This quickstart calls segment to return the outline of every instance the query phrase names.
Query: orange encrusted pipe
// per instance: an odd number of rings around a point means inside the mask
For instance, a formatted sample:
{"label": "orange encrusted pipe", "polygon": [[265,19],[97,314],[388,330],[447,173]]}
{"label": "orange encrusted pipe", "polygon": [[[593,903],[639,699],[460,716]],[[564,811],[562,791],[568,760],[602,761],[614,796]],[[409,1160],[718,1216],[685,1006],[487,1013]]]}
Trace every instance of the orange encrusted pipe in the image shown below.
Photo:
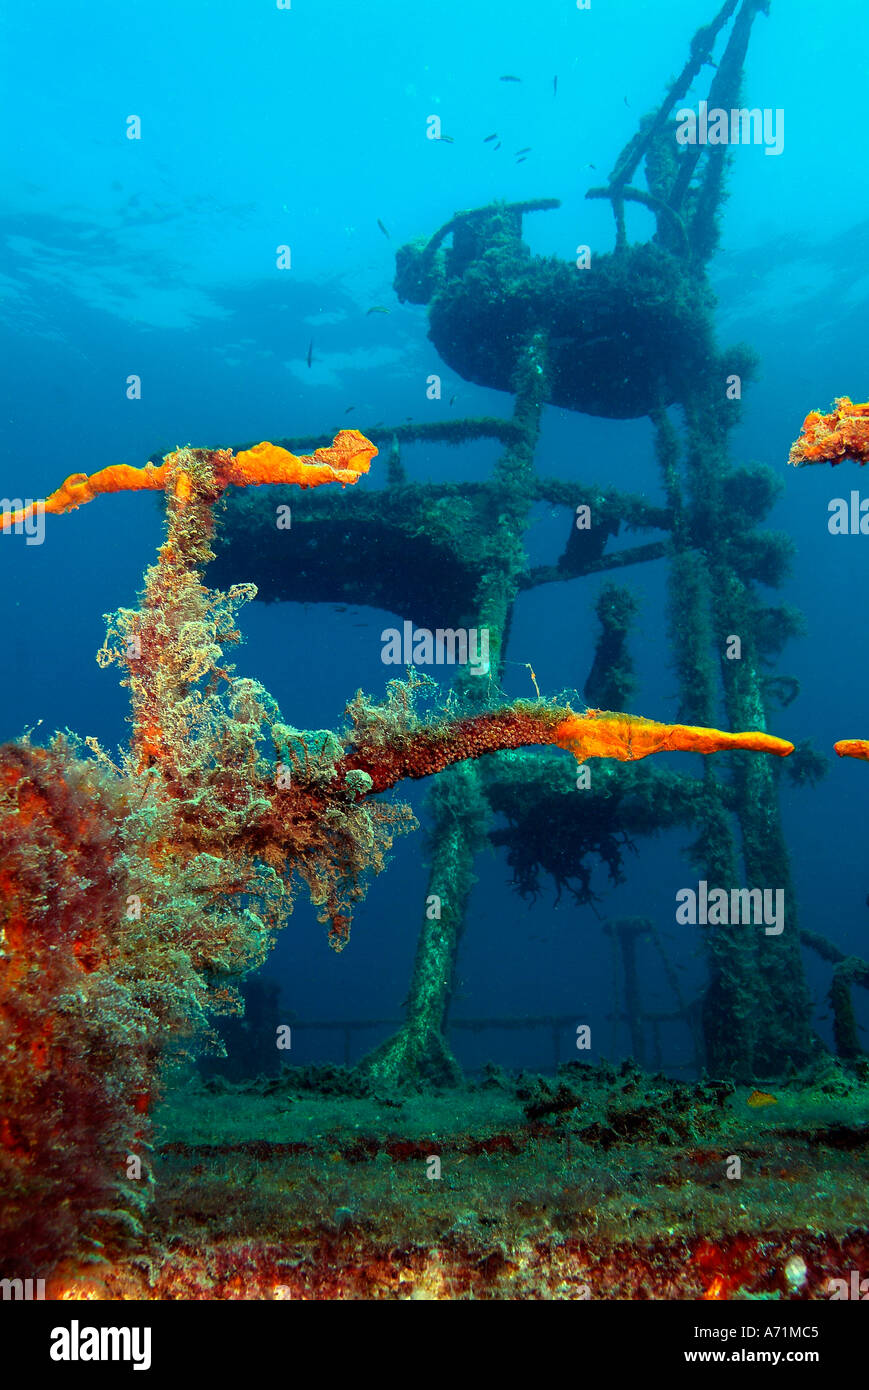
{"label": "orange encrusted pipe", "polygon": [[869,740],[863,739],[845,739],[835,743],[834,748],[839,757],[848,757],[860,760],[869,761]]}
{"label": "orange encrusted pipe", "polygon": [[[141,468],[123,464],[111,465],[90,476],[81,473],[72,475],[53,493],[44,502],[44,512],[52,514],[60,514],[77,508],[103,493],[144,490],[160,490],[165,487],[167,478],[167,466],[165,462],[159,466],[148,464]],[[20,512],[11,514],[13,523],[17,518],[25,519],[35,511],[35,503]]]}
{"label": "orange encrusted pipe", "polygon": [[379,451],[364,435],[354,430],[343,430],[336,435],[332,447],[319,449],[311,456],[298,457],[279,446],[264,442],[234,456],[226,479],[237,486],[288,483],[297,484],[304,488],[334,481],[353,485],[362,473],[368,472],[371,460]]}
{"label": "orange encrusted pipe", "polygon": [[570,752],[581,762],[590,757],[606,757],[624,761],[638,760],[651,754],[672,751],[686,751],[704,754],[735,749],[763,752],[786,756],[792,752],[794,745],[788,741],[760,732],[727,732],[705,727],[661,723],[641,717],[627,714],[591,710],[563,720],[555,729],[555,743]]}
{"label": "orange encrusted pipe", "polygon": [[836,399],[834,411],[828,414],[813,410],[805,418],[800,435],[790,449],[789,462],[796,466],[807,464],[828,462],[835,466],[846,458],[853,459],[862,465],[869,461],[869,403],[855,404],[847,396]]}
{"label": "orange encrusted pipe", "polygon": [[673,751],[708,753],[737,749],[788,756],[794,744],[761,732],[730,733],[702,727],[663,724],[631,714],[594,710],[576,714],[568,707],[553,707],[544,703],[518,702],[512,706],[459,718],[391,737],[388,744],[359,742],[352,747],[339,767],[341,781],[351,769],[365,771],[371,780],[370,794],[381,792],[408,778],[415,779],[433,775],[458,762],[496,752],[531,746],[557,746],[573,754],[580,764],[591,758],[609,758],[621,761],[637,760],[652,754]]}
{"label": "orange encrusted pipe", "polygon": [[[357,430],[342,430],[335,436],[332,446],[317,449],[311,456],[296,456],[281,447],[264,442],[234,456],[228,451],[203,451],[213,464],[213,478],[209,481],[218,494],[230,485],[243,486],[290,483],[305,488],[335,482],[345,485],[356,483],[360,475],[367,472],[379,449]],[[60,514],[75,509],[101,494],[143,490],[164,490],[172,482],[174,495],[181,501],[187,501],[195,487],[188,476],[176,476],[177,454],[172,453],[159,465],[147,464],[141,468],[123,464],[111,465],[89,476],[82,473],[72,475],[41,504],[45,513]],[[15,512],[0,514],[0,531],[22,523],[34,515],[38,504],[34,503]]]}

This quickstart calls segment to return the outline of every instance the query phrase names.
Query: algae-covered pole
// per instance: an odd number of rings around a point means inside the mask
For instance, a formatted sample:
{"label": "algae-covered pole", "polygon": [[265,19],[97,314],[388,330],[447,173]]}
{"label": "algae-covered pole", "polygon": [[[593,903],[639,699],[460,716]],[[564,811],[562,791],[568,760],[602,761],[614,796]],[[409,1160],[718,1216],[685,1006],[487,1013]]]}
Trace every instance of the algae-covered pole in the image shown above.
{"label": "algae-covered pole", "polygon": [[636,953],[637,938],[649,933],[652,925],[649,919],[638,917],[615,919],[604,927],[604,931],[617,940],[622,958],[625,998],[625,1013],[631,1037],[632,1054],[637,1063],[644,1067],[646,1063],[645,1043],[643,1031],[643,1018],[638,979]]}
{"label": "algae-covered pole", "polygon": [[[803,972],[795,894],[779,809],[776,780],[770,766],[761,767],[737,756],[734,768],[736,813],[740,828],[746,885],[782,893],[783,919],[762,928],[741,927],[742,941],[731,940],[732,960],[723,968],[742,977],[749,968],[755,978],[750,1007],[754,1018],[753,1066],[758,1073],[781,1073],[790,1061],[799,1066],[811,1059],[814,1049],[809,1023],[811,1007]],[[741,552],[734,518],[729,526],[722,484],[729,470],[726,442],[730,422],[724,417],[722,403],[710,389],[697,388],[687,408],[688,463],[697,515],[705,518],[703,541],[711,580],[712,618],[715,646],[719,655],[728,721],[733,728],[748,720],[753,728],[766,729],[767,720],[755,635],[755,607],[746,584],[736,568]],[[734,637],[739,639],[739,658],[727,656]]]}
{"label": "algae-covered pole", "polygon": [[[448,769],[437,781],[429,802],[433,820],[432,853],[425,911],[417,946],[414,969],[406,1004],[407,1018],[400,1030],[360,1063],[360,1069],[374,1079],[407,1086],[456,1083],[461,1073],[446,1040],[446,1022],[454,982],[457,951],[474,876],[473,861],[484,838],[488,808],[476,763]],[[531,482],[542,407],[546,396],[545,341],[542,334],[533,336],[519,360],[513,418],[517,435],[500,459],[493,478],[499,500],[499,519],[493,534],[485,540],[489,562],[476,596],[474,624],[488,631],[491,674],[496,681],[500,675],[512,609],[526,562],[521,539],[531,501]],[[483,702],[490,682],[483,677],[466,675],[458,683],[465,700]]]}
{"label": "algae-covered pole", "polygon": [[[680,697],[678,718],[699,723],[714,722],[717,702],[708,569],[693,544],[680,480],[678,435],[666,412],[654,414],[657,459],[673,519],[673,554],[668,577],[670,645],[679,682]],[[732,1074],[747,1080],[754,1074],[754,996],[757,982],[753,953],[744,938],[743,928],[726,925],[705,931],[709,979],[702,1006],[703,1037],[707,1064],[714,1075]],[[703,797],[698,803],[699,836],[691,852],[702,876],[711,884],[731,884],[738,880],[738,860],[730,820],[722,802],[720,781],[713,767],[706,763],[703,768]]]}
{"label": "algae-covered pole", "polygon": [[851,984],[856,983],[869,989],[869,965],[860,958],[849,956],[835,966],[829,994],[829,998],[834,1016],[834,1033],[837,1055],[844,1060],[853,1061],[866,1055],[860,1039],[851,996]]}
{"label": "algae-covered pole", "polygon": [[[722,202],[728,149],[726,145],[698,145],[688,148],[669,198],[670,208],[681,209],[686,201],[697,164],[704,153],[708,156],[704,175],[698,189],[694,207],[690,218],[689,239],[694,254],[701,260],[707,260],[713,253],[718,243],[718,215]],[[743,71],[753,22],[758,12],[768,12],[768,0],[744,0],[709,88],[708,109],[733,109],[738,107]]]}
{"label": "algae-covered pole", "polygon": [[[746,885],[770,889],[783,896],[784,910],[779,921],[758,936],[756,959],[756,1024],[755,1067],[762,1072],[782,1072],[790,1061],[799,1066],[809,1061],[815,1050],[810,1027],[811,1004],[806,986],[799,946],[799,924],[790,861],[781,821],[776,780],[769,766],[760,770],[738,756],[735,760],[735,781]],[[723,663],[726,703],[729,719],[736,721],[751,714],[760,728],[766,728],[766,715],[759,672],[750,645],[744,645],[742,661]],[[718,598],[717,624],[722,650],[728,634],[738,629],[745,610],[743,585],[733,575],[727,584],[723,576]]]}
{"label": "algae-covered pole", "polygon": [[627,639],[640,605],[631,591],[608,582],[602,589],[596,605],[596,613],[601,625],[591,669],[583,690],[584,697],[590,707],[620,709],[629,707],[637,686],[632,659],[628,648]]}
{"label": "algae-covered pole", "polygon": [[[586,197],[610,199],[616,222],[616,250],[627,247],[624,201],[641,202],[678,232],[677,245],[704,261],[715,249],[715,217],[721,202],[727,147],[700,144],[683,154],[676,179],[665,198],[656,197],[643,190],[628,186],[640,163],[664,134],[677,100],[684,99],[705,65],[712,62],[711,56],[720,31],[728,24],[737,9],[738,0],[727,0],[717,16],[693,36],[688,60],[678,78],[671,84],[657,112],[643,124],[621,152],[605,186],[589,190]],[[743,0],[709,90],[708,106],[729,109],[737,105],[738,92],[751,29],[756,13],[768,11],[768,0]],[[700,160],[708,153],[707,170],[687,227],[682,220],[682,212]]]}
{"label": "algae-covered pole", "polygon": [[851,986],[856,983],[869,990],[869,963],[859,957],[846,955],[842,950],[821,934],[802,928],[800,934],[801,943],[816,951],[825,960],[832,963],[834,967],[828,998],[833,1012],[833,1030],[837,1055],[844,1060],[852,1061],[867,1055],[860,1040],[851,993]]}
{"label": "algae-covered pole", "polygon": [[430,833],[431,859],[428,888],[413,972],[405,1004],[406,1018],[399,1030],[359,1063],[359,1070],[375,1081],[407,1087],[457,1085],[462,1075],[447,1041],[445,1029],[447,1011],[454,984],[455,960],[470,891],[474,882],[473,859],[482,843],[487,811],[475,764],[461,764],[442,774],[428,804],[434,822]]}

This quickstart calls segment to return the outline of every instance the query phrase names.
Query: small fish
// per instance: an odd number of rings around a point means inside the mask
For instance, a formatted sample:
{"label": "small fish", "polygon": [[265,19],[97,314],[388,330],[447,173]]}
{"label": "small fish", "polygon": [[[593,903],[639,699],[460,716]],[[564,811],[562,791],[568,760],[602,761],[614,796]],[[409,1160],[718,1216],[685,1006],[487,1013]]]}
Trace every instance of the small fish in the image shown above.
{"label": "small fish", "polygon": [[377,222],[378,227],[384,235],[391,240],[389,232],[381,220],[378,217]]}
{"label": "small fish", "polygon": [[440,142],[448,143],[452,144],[455,143],[454,137],[447,135],[442,135],[439,137],[437,137]]}
{"label": "small fish", "polygon": [[496,132],[484,138],[483,143],[488,143],[497,138],[497,132]]}
{"label": "small fish", "polygon": [[451,406],[455,403],[456,397],[455,395],[451,396],[451,397],[449,401],[449,405]]}
{"label": "small fish", "polygon": [[498,79],[503,82],[520,82],[523,80],[519,77],[514,75],[503,75]]}
{"label": "small fish", "polygon": [[523,156],[523,157],[516,160],[516,164],[518,165],[525,162],[527,157]]}
{"label": "small fish", "polygon": [[344,413],[345,413],[345,415],[350,413],[356,408],[352,405],[346,409]]}
{"label": "small fish", "polygon": [[310,368],[312,364],[313,344],[313,340],[310,340],[309,346],[306,359],[308,367]]}
{"label": "small fish", "polygon": [[630,104],[626,95],[623,100],[626,107],[630,107]]}
{"label": "small fish", "polygon": [[532,147],[524,147],[518,151],[515,151],[516,155],[526,155],[532,151]]}
{"label": "small fish", "polygon": [[558,77],[556,74],[553,79],[553,98],[557,97],[558,83]]}
{"label": "small fish", "polygon": [[365,315],[367,316],[375,313],[387,315],[391,312],[387,307],[381,305],[371,306]]}
{"label": "small fish", "polygon": [[492,149],[497,150],[501,148],[501,142],[499,141]]}
{"label": "small fish", "polygon": [[755,1108],[759,1108],[778,1103],[777,1098],[770,1094],[759,1090],[753,1090],[747,1099],[748,1106]]}

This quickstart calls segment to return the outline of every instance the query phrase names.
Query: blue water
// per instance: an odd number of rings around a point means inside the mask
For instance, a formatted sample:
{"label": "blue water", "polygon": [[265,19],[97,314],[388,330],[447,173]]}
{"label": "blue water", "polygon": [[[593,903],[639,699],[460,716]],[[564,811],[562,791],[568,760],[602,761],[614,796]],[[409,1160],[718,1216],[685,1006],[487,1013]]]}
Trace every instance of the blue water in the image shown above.
{"label": "blue water", "polygon": [[[532,251],[569,258],[580,241],[602,252],[613,245],[609,205],[584,201],[684,60],[691,34],[713,14],[710,0],[573,6],[565,0],[413,6],[381,0],[294,0],[290,11],[264,0],[69,4],[8,5],[0,19],[0,83],[7,162],[2,188],[0,497],[41,497],[70,473],[144,461],[155,450],[325,432],[337,426],[510,411],[510,397],[466,384],[442,365],[427,338],[425,308],[399,304],[391,288],[396,247],[489,200],[559,196],[561,209],[524,219]],[[867,632],[862,616],[866,537],[830,537],[826,504],[862,484],[857,465],[793,471],[785,459],[805,413],[843,394],[865,399],[869,226],[863,131],[869,21],[859,0],[822,9],[810,0],[777,0],[755,23],[746,70],[745,104],[785,110],[784,153],[771,158],[759,147],[735,148],[719,252],[711,265],[720,342],[749,341],[763,363],[732,441],[734,458],[775,467],[786,487],[769,523],[794,536],[797,562],[778,598],[804,610],[808,635],[787,647],[780,669],[798,676],[803,692],[773,723],[775,733],[829,750],[835,739],[869,735]],[[124,691],[94,661],[107,611],[132,602],[161,530],[153,497],[120,495],[48,523],[43,547],[0,537],[4,675],[0,696],[0,738],[69,727],[113,747],[126,737]],[[611,952],[595,914],[545,893],[532,908],[511,893],[504,859],[483,856],[460,957],[455,1015],[574,1014],[593,1023],[601,1054],[625,1053],[627,1036],[611,1037]],[[398,841],[392,865],[357,912],[350,947],[337,958],[302,900],[267,970],[283,986],[283,1008],[304,1019],[399,1016],[427,884],[423,836]],[[246,609],[238,668],[261,679],[296,726],[333,727],[358,686],[377,695],[392,672],[379,661],[385,615],[288,604]],[[865,954],[869,881],[864,832],[869,770],[837,759],[817,790],[782,789],[803,924],[830,936],[844,950]],[[524,663],[533,664],[543,695],[585,683],[595,632],[596,579],[540,589],[518,601],[505,684],[508,695],[531,695]],[[541,471],[659,495],[648,422],[606,422],[548,409],[538,462]],[[605,914],[645,913],[658,922],[689,997],[703,985],[700,941],[672,924],[674,890],[692,879],[679,853],[689,831],[645,842],[615,892],[596,874]],[[626,572],[643,601],[635,710],[663,720],[675,714],[676,692],[664,642],[662,565]],[[547,1033],[453,1038],[462,1062],[549,1066],[552,1048]],[[486,477],[496,454],[484,447],[405,451],[412,479]],[[342,1056],[339,1037],[301,1035],[296,1061]],[[827,1040],[826,969],[808,960],[819,1031]],[[555,544],[545,513],[528,543],[535,560]],[[663,976],[648,965],[649,1007],[670,1007]],[[674,1027],[664,1050],[675,1066],[688,1060],[685,1031]],[[633,208],[628,229],[636,240],[652,235],[649,214]],[[427,401],[424,381],[433,370],[445,380],[442,401]],[[432,113],[455,143],[424,138]],[[276,248],[291,246],[292,270],[276,270]],[[128,375],[142,378],[141,400],[125,398]],[[125,138],[129,116],[141,117],[141,140]],[[360,487],[378,487],[378,462]],[[512,151],[533,147],[521,166]]]}

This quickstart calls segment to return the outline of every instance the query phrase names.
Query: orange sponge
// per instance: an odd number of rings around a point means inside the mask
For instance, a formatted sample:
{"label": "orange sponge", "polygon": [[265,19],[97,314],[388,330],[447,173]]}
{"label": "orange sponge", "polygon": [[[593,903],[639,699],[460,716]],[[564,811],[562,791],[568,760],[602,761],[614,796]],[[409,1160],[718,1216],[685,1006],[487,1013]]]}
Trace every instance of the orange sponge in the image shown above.
{"label": "orange sponge", "polygon": [[829,462],[834,466],[849,457],[863,465],[869,460],[869,403],[855,404],[847,396],[836,399],[834,411],[826,415],[814,410],[805,417],[800,436],[790,449],[789,462],[796,466],[809,463]]}
{"label": "orange sponge", "polygon": [[849,739],[836,742],[834,748],[839,757],[849,757],[869,761],[869,740],[861,739]]}
{"label": "orange sponge", "polygon": [[332,447],[319,449],[311,456],[298,457],[279,446],[264,442],[238,454],[233,458],[227,475],[228,481],[240,486],[274,483],[295,483],[304,488],[335,481],[345,484],[354,484],[362,473],[368,472],[371,460],[379,451],[364,435],[354,430],[344,430],[335,435]]}
{"label": "orange sponge", "polygon": [[[331,446],[317,449],[312,456],[298,456],[266,441],[236,455],[228,451],[205,451],[214,469],[214,484],[219,494],[229,485],[244,486],[274,483],[294,483],[306,488],[333,482],[355,484],[361,474],[366,473],[379,449],[357,430],[342,430],[335,437]],[[190,480],[184,473],[177,474],[177,454],[169,454],[161,465],[147,464],[141,468],[123,464],[111,465],[89,476],[82,473],[72,475],[41,504],[45,513],[60,514],[77,508],[100,494],[142,490],[163,490],[172,481],[176,498],[183,502],[188,500],[192,490]],[[0,515],[0,531],[21,523],[36,513],[38,503],[33,503],[17,511]]]}
{"label": "orange sponge", "polygon": [[659,723],[642,717],[596,710],[590,710],[582,714],[574,715],[561,722],[555,730],[555,744],[573,753],[580,763],[590,757],[605,757],[625,761],[637,760],[655,753],[671,751],[690,751],[704,754],[733,749],[743,749],[786,756],[793,752],[793,744],[762,732],[746,732],[734,733],[695,726]]}

